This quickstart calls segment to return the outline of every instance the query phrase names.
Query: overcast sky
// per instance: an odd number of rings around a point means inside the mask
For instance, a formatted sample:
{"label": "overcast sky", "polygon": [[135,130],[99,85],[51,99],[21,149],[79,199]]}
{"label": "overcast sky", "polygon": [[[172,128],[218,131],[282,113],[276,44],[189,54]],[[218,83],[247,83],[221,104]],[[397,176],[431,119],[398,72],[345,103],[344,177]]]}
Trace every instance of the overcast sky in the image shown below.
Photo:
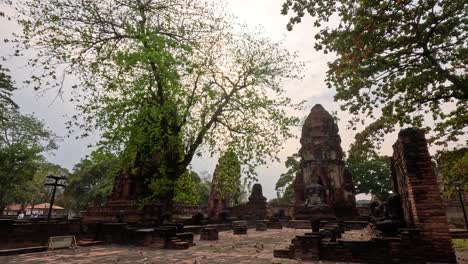
{"label": "overcast sky", "polygon": [[[325,81],[326,65],[333,57],[314,50],[314,35],[316,31],[312,26],[311,20],[306,18],[289,33],[286,29],[287,17],[281,16],[280,11],[283,0],[227,0],[227,11],[238,17],[241,22],[253,27],[260,25],[264,28],[266,34],[276,41],[283,40],[289,50],[298,52],[302,60],[308,61],[304,80],[290,82],[285,84],[287,95],[297,101],[307,100],[307,110],[302,114],[306,116],[313,105],[320,103],[330,112],[339,110],[337,104],[333,102],[334,91],[326,88]],[[96,141],[97,135],[83,140],[77,140],[73,138],[66,138],[67,131],[64,124],[74,112],[74,106],[66,100],[54,100],[56,93],[48,93],[44,95],[37,94],[28,87],[21,87],[21,83],[29,75],[29,69],[25,67],[25,58],[11,57],[12,51],[3,41],[0,45],[0,56],[4,56],[7,60],[1,63],[11,70],[11,74],[20,89],[14,94],[14,99],[19,105],[22,113],[33,113],[44,121],[51,130],[64,138],[60,143],[60,147],[54,154],[48,156],[50,161],[70,169],[82,158],[91,152],[87,145]],[[287,171],[283,164],[286,157],[292,155],[300,148],[299,138],[286,141],[280,148],[285,148],[280,152],[281,163],[271,163],[266,167],[258,167],[259,181],[263,187],[264,194],[269,198],[277,197],[274,187],[280,174]],[[346,129],[346,124],[350,117],[346,113],[338,112],[340,133],[342,140],[342,148],[347,151],[355,132]],[[193,169],[198,172],[205,171],[212,175],[216,161],[202,156],[192,162]],[[0,18],[0,38],[3,39],[11,36],[12,32],[18,31],[19,27],[13,22]],[[397,137],[393,134],[386,137],[385,142],[381,150],[382,154],[391,155],[391,145]],[[8,11],[5,6],[0,4],[0,10]],[[300,136],[299,129],[295,129],[296,136]]]}

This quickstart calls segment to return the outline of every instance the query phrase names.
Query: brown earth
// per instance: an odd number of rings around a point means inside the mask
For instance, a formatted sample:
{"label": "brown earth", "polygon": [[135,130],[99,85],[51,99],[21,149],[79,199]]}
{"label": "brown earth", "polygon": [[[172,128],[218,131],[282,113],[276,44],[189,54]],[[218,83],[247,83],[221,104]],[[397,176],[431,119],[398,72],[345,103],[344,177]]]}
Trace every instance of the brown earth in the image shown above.
{"label": "brown earth", "polygon": [[[294,260],[273,258],[273,249],[287,248],[294,236],[308,232],[308,230],[297,230],[293,229],[271,230],[260,232],[250,229],[247,235],[233,235],[232,231],[220,232],[220,241],[200,241],[198,236],[194,236],[196,245],[187,250],[161,250],[148,247],[139,247],[112,245],[85,247],[19,255],[0,257],[0,263],[37,264],[41,263],[68,264],[95,264],[106,263],[129,264],[154,264],[179,263],[183,264],[240,263],[264,264],[283,263],[313,263]],[[367,239],[367,232],[361,232],[355,231],[346,233],[345,239]],[[468,248],[456,250],[459,263],[468,263]],[[323,261],[315,263],[336,263]]]}

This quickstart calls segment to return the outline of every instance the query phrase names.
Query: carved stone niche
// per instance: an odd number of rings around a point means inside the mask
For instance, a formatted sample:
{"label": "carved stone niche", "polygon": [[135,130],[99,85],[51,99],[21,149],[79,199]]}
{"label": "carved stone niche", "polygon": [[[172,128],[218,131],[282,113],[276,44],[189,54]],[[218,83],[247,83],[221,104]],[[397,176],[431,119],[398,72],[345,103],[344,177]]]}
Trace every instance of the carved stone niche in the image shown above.
{"label": "carved stone niche", "polygon": [[343,151],[340,145],[341,139],[338,133],[338,127],[334,119],[322,106],[318,104],[313,107],[303,126],[300,142],[302,147],[299,152],[301,157],[300,169],[294,182],[295,200],[295,219],[310,219],[304,214],[307,210],[304,208],[310,207],[305,205],[306,199],[310,199],[307,194],[306,187],[321,185],[321,199],[324,204],[328,205],[332,213],[341,218],[351,218],[357,216],[357,212],[354,193],[354,186],[351,174],[346,170],[343,158]]}

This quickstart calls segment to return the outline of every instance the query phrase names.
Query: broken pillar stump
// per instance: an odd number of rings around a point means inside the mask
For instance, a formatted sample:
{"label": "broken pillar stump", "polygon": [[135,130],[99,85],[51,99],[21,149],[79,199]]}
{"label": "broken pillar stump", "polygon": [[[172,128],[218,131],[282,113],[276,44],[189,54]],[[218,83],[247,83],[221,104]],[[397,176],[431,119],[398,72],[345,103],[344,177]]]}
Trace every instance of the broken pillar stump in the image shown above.
{"label": "broken pillar stump", "polygon": [[103,240],[107,243],[123,244],[124,240],[125,228],[127,224],[123,223],[103,223],[102,228]]}
{"label": "broken pillar stump", "polygon": [[267,228],[270,229],[282,229],[283,227],[282,223],[280,222],[268,222],[267,224]]}
{"label": "broken pillar stump", "polygon": [[164,241],[164,248],[170,248],[170,238],[172,237],[176,237],[177,231],[177,227],[175,226],[163,226],[165,227],[161,227],[155,228],[155,230],[153,236],[159,237],[160,239]]}
{"label": "broken pillar stump", "polygon": [[233,234],[236,235],[243,235],[247,234],[247,225],[236,225],[234,226],[233,227]]}
{"label": "broken pillar stump", "polygon": [[200,240],[218,240],[219,238],[219,233],[217,229],[215,228],[202,228],[200,234]]}
{"label": "broken pillar stump", "polygon": [[135,230],[134,239],[134,243],[139,246],[147,246],[151,245],[153,241],[153,237],[154,229],[149,228],[147,229],[141,229]]}
{"label": "broken pillar stump", "polygon": [[190,244],[188,242],[184,241],[181,240],[176,237],[174,237],[169,239],[169,249],[184,250],[189,248],[190,246]]}
{"label": "broken pillar stump", "polygon": [[279,258],[285,258],[290,259],[294,257],[291,254],[291,250],[287,249],[278,249],[273,251],[274,257]]}
{"label": "broken pillar stump", "polygon": [[256,222],[256,231],[266,231],[267,229],[267,223],[266,221],[262,221],[260,220]]}
{"label": "broken pillar stump", "polygon": [[294,254],[294,258],[300,260],[315,261],[319,261],[319,253],[321,238],[320,234],[313,233],[307,235],[297,236],[292,240],[293,244]]}
{"label": "broken pillar stump", "polygon": [[193,233],[189,232],[186,232],[182,233],[177,233],[177,238],[188,243],[189,243],[190,246],[194,245],[194,237]]}

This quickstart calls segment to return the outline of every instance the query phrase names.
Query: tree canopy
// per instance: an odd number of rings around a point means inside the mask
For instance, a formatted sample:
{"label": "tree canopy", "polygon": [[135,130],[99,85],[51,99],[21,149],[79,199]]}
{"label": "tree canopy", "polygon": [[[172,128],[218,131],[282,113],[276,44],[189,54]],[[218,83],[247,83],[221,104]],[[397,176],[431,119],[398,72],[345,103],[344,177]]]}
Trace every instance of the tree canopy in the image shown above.
{"label": "tree canopy", "polygon": [[468,190],[468,148],[465,147],[452,150],[448,150],[440,151],[436,154],[435,159],[437,164],[438,172],[439,177],[443,187],[443,192],[446,197],[453,197],[455,193],[455,183],[459,183],[463,190]]}
{"label": "tree canopy", "polygon": [[238,204],[240,201],[241,190],[242,186],[241,181],[241,163],[237,155],[233,149],[229,148],[218,160],[218,163],[215,169],[213,177],[214,181],[213,184],[214,190],[220,193],[222,199],[228,201],[231,206]]}
{"label": "tree canopy", "polygon": [[4,121],[5,120],[8,109],[13,108],[15,108],[14,109],[18,107],[16,103],[11,99],[12,95],[12,92],[16,89],[13,85],[8,69],[3,68],[0,64],[0,122]]}
{"label": "tree canopy", "polygon": [[342,110],[346,110],[354,116],[349,125],[355,129],[358,124],[366,124],[365,129],[356,135],[357,143],[369,148],[375,148],[386,133],[394,131],[397,125],[402,126],[409,125],[422,127],[433,121],[434,125],[425,128],[433,131],[431,140],[444,145],[447,141],[456,140],[461,135],[465,134],[468,122],[468,80],[466,67],[468,60],[468,15],[465,0],[448,1],[436,0],[373,1],[293,0],[286,0],[283,5],[282,14],[287,15],[291,10],[293,14],[287,27],[290,31],[296,23],[300,23],[305,14],[309,13],[313,18],[314,26],[321,29],[315,36],[316,41],[315,49],[336,54],[336,59],[328,64],[326,83],[330,87],[336,88],[335,100],[341,102]]}
{"label": "tree canopy", "polygon": [[383,201],[388,197],[392,189],[392,182],[390,164],[390,157],[374,157],[367,159],[349,159],[346,161],[346,165],[353,177],[353,181],[356,188],[356,194],[362,193],[369,194],[373,194]]}
{"label": "tree canopy", "polygon": [[277,201],[282,202],[291,202],[294,198],[294,189],[293,183],[296,176],[300,169],[300,157],[299,153],[296,153],[288,157],[285,163],[286,168],[288,169],[286,173],[281,174],[276,184],[275,189],[277,192]]}
{"label": "tree canopy", "polygon": [[234,22],[215,5],[199,0],[183,0],[93,1],[89,0],[43,1],[21,0],[15,6],[21,15],[20,20],[24,34],[20,36],[19,49],[34,47],[39,50],[37,57],[30,60],[30,65],[37,71],[28,82],[37,89],[56,87],[62,92],[66,76],[71,75],[78,77],[73,99],[80,113],[69,124],[70,129],[78,129],[86,136],[93,131],[101,132],[102,139],[98,144],[101,148],[122,154],[123,166],[137,168],[131,172],[144,174],[156,197],[170,200],[174,194],[175,182],[186,171],[194,156],[206,152],[213,154],[225,151],[228,144],[234,148],[241,162],[253,166],[275,158],[279,143],[291,136],[288,128],[299,120],[287,115],[285,109],[295,106],[289,98],[284,97],[282,85],[285,80],[299,77],[301,65],[280,43],[275,43],[255,32],[232,26]]}
{"label": "tree canopy", "polygon": [[98,206],[104,206],[112,191],[114,181],[119,169],[119,158],[110,153],[97,152],[93,152],[90,156],[86,157],[74,166],[73,170],[67,180],[67,186],[64,193],[69,208],[76,212],[83,210],[90,204]]}

